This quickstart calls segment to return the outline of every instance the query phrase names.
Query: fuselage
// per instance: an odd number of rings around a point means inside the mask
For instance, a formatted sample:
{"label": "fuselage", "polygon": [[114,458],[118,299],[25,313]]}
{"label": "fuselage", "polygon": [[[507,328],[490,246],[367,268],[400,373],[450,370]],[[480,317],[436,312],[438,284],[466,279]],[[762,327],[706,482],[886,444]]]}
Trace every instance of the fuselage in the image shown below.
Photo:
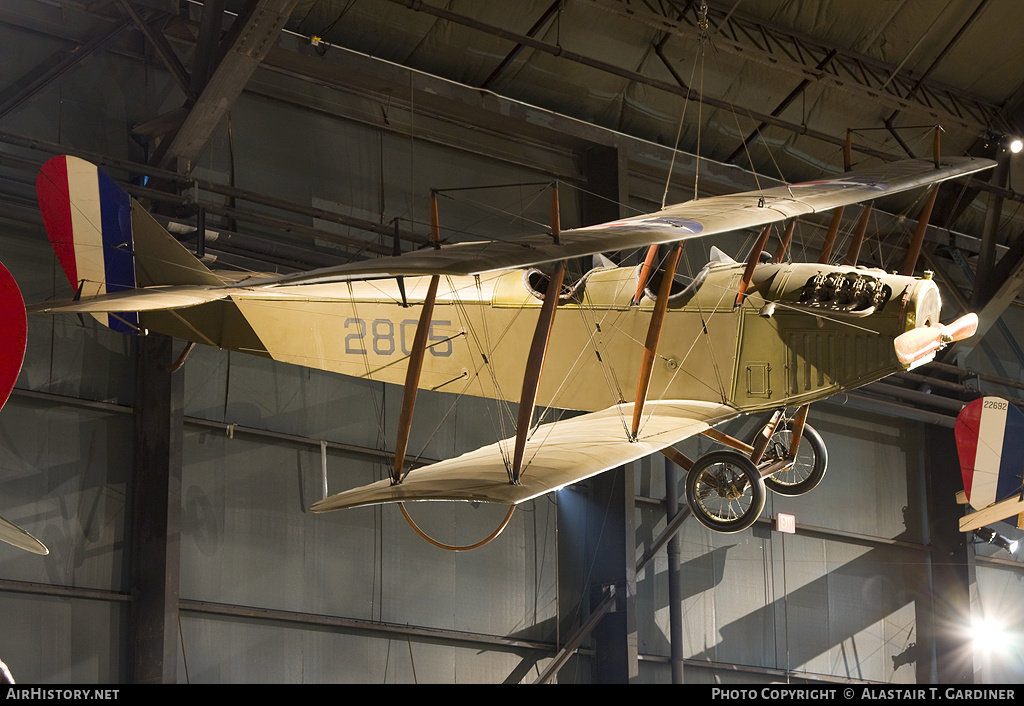
{"label": "fuselage", "polygon": [[[680,284],[669,302],[647,399],[696,400],[727,404],[742,412],[802,404],[882,378],[904,368],[894,355],[893,339],[908,329],[938,321],[940,301],[935,282],[871,269],[807,264],[761,264],[756,267],[748,294],[741,305],[734,304],[744,266],[729,262],[709,264],[688,288]],[[242,281],[230,299],[171,312],[144,313],[142,326],[188,340],[266,356],[280,361],[402,385],[429,277],[403,279],[406,305],[395,279],[251,289]],[[419,387],[519,402],[528,353],[541,306],[542,274],[518,270],[467,277],[441,277]],[[630,304],[637,286],[638,267],[612,267],[593,270],[580,280],[557,309],[538,396],[539,405],[590,412],[635,399],[644,345],[654,305],[650,292],[636,305]]]}

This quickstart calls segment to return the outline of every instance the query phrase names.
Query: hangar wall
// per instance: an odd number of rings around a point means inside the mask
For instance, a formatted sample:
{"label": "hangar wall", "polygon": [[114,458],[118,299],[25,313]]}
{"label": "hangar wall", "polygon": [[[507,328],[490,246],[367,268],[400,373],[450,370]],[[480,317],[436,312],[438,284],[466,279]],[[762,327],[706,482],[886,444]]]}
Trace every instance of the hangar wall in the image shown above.
{"label": "hangar wall", "polygon": [[[398,389],[201,347],[177,375],[184,375],[179,563],[168,570],[176,580],[180,621],[176,682],[533,682],[588,612],[590,577],[584,538],[566,536],[557,514],[578,506],[600,518],[586,484],[529,503],[498,540],[477,551],[452,554],[422,542],[393,508],[363,509],[317,517],[304,510],[328,488],[334,491],[387,473],[374,451],[388,446],[400,403]],[[975,678],[971,659],[950,667],[943,657],[966,639],[937,637],[947,614],[936,567],[949,559],[936,553],[929,511],[929,475],[935,472],[924,452],[931,424],[850,408],[839,401],[816,404],[811,417],[830,449],[830,470],[820,488],[803,498],[770,497],[764,518],[791,511],[802,525],[795,536],[773,532],[767,520],[738,535],[714,535],[690,520],[680,532],[685,679],[692,682],[857,681],[902,683]],[[131,682],[131,605],[134,600],[131,497],[148,491],[133,484],[136,341],[83,319],[31,319],[27,359],[15,393],[0,417],[0,514],[36,533],[52,550],[45,559],[0,546],[0,655],[22,683]],[[588,179],[579,154],[551,154],[513,138],[477,140],[464,126],[439,124],[375,102],[265,76],[265,81],[307,93],[308,104],[246,93],[195,173],[201,177],[386,222],[395,216],[422,225],[430,187],[542,181],[571,172],[577,185]],[[125,127],[166,99],[168,80],[160,70],[127,52],[98,56],[0,122],[2,132],[119,158],[141,159],[140,148],[124,139]],[[0,254],[31,302],[69,294],[40,224],[24,217],[32,177],[5,167],[0,209]],[[420,397],[418,417],[413,448],[438,459],[494,440],[491,404],[438,392]],[[669,569],[661,552],[637,576],[634,604],[638,661],[636,682],[670,682]],[[1020,567],[958,548],[971,574],[979,612],[1013,614],[1019,635]],[[665,528],[663,460],[651,457],[633,467],[637,555]],[[530,204],[522,189],[501,203],[502,217],[486,219],[463,202],[442,211],[447,223],[484,233],[516,233],[546,219],[546,204]],[[428,507],[412,510],[428,531],[453,543],[472,542],[491,531],[504,514],[487,507]],[[601,681],[589,639],[556,677],[562,683]],[[43,39],[1,26],[0,42],[26,61],[56,49]],[[388,126],[333,115],[328,105],[347,101],[391,112]],[[1019,655],[985,664],[984,681],[1011,680],[1021,674]],[[0,141],[0,155],[41,163],[50,154],[12,140]],[[973,355],[1004,371],[1014,363],[997,342]],[[563,199],[564,222],[580,223],[580,196]],[[0,64],[0,83],[8,84],[26,69]],[[626,184],[632,193],[653,190],[638,177]],[[720,242],[730,252],[742,251],[740,238]]]}

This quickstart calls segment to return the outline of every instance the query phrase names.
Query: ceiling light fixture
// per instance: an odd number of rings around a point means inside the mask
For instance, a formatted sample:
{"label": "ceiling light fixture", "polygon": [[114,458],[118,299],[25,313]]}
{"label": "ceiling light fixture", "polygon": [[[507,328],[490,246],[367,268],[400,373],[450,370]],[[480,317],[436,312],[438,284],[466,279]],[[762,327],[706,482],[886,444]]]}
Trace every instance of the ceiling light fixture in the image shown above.
{"label": "ceiling light fixture", "polygon": [[1015,554],[1018,547],[1018,540],[1010,540],[989,527],[980,527],[974,533],[976,538],[983,543],[995,544],[994,545],[1005,550],[1011,554]]}

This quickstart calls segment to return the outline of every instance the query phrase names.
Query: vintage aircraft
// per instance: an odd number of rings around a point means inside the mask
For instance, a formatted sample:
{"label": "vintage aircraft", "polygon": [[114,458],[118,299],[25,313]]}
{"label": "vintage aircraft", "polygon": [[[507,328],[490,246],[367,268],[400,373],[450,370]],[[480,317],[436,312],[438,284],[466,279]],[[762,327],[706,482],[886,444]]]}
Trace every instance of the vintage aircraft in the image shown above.
{"label": "vintage aircraft", "polygon": [[982,532],[988,542],[999,535],[985,526],[992,523],[1013,518],[1017,527],[1024,529],[1024,415],[1013,405],[999,397],[983,397],[968,403],[957,416],[954,431],[965,489],[958,494],[958,502],[969,505],[976,510],[961,518],[959,525],[961,532]]}
{"label": "vintage aircraft", "polygon": [[[325,498],[311,507],[315,512],[412,499],[486,501],[514,505],[661,450],[687,468],[686,497],[696,518],[714,531],[740,531],[758,519],[767,489],[796,496],[815,487],[825,470],[825,446],[805,421],[808,403],[927,361],[944,343],[973,335],[977,319],[971,314],[946,327],[939,323],[940,295],[932,279],[850,266],[790,263],[762,254],[772,223],[787,221],[786,242],[798,217],[936,184],[994,166],[990,160],[967,158],[900,161],[830,179],[690,201],[647,215],[562,232],[554,207],[550,233],[507,241],[441,245],[434,211],[434,248],[297,274],[269,275],[211,271],[180,244],[142,207],[94,165],[70,156],[52,158],[40,170],[36,189],[50,240],[76,296],[29,307],[29,313],[91,313],[110,328],[130,332],[154,331],[199,343],[405,386],[391,478]],[[409,432],[417,389],[442,389],[520,404],[514,436],[469,453],[411,471],[407,462]],[[762,234],[744,264],[713,250],[711,260],[688,284],[677,280],[676,269],[685,240],[758,226]],[[643,266],[598,266],[569,283],[567,260],[646,247],[649,256]],[[712,427],[740,415],[773,411],[772,421],[749,443],[726,436]],[[691,462],[671,446],[700,432],[728,446]],[[552,422],[536,423],[537,406],[584,412]],[[658,245],[670,250],[661,268],[656,265]]]}

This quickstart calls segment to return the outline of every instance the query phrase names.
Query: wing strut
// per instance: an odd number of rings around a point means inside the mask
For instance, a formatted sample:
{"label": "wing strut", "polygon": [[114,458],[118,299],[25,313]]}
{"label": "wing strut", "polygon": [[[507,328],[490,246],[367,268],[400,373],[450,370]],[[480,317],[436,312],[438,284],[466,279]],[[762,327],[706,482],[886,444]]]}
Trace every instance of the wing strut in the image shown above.
{"label": "wing strut", "polygon": [[818,261],[819,264],[827,264],[831,255],[831,251],[838,233],[844,211],[844,207],[840,206],[834,210],[833,215]]}
{"label": "wing strut", "polygon": [[738,307],[742,304],[746,296],[746,292],[761,254],[766,244],[772,228],[772,224],[770,223],[764,226],[758,239],[753,248],[751,249],[735,301],[734,306]]}
{"label": "wing strut", "polygon": [[845,258],[844,263],[849,266],[856,266],[859,255],[868,226],[873,207],[873,202],[868,202],[862,211],[857,224]]}
{"label": "wing strut", "polygon": [[674,277],[684,244],[682,241],[678,241],[669,256],[659,289],[646,338],[631,427],[631,438],[636,441],[639,431],[640,421],[649,388],[658,345]]}
{"label": "wing strut", "polygon": [[[392,479],[393,484],[401,483],[406,474],[403,471],[411,430],[412,418],[425,354],[428,335],[439,283],[439,275],[432,275],[417,325],[409,360],[403,392],[403,399],[399,422]],[[431,202],[432,239],[435,250],[440,247],[440,238],[436,191],[431,191]],[[405,294],[403,286],[402,293],[404,302]]]}
{"label": "wing strut", "polygon": [[927,229],[933,207],[937,197],[938,184],[934,184],[930,189],[924,207],[922,208],[917,227],[914,233],[902,268],[901,273],[908,276],[913,275]]}
{"label": "wing strut", "polygon": [[774,263],[781,263],[791,241],[794,233],[796,223],[796,219],[790,219],[787,224],[786,228],[774,255],[773,260]]}
{"label": "wing strut", "polygon": [[556,310],[566,269],[566,261],[559,262],[549,281],[529,352],[520,403],[513,460],[510,472],[510,481],[514,484],[518,484],[522,469],[526,442],[532,423],[540,381]]}
{"label": "wing strut", "polygon": [[[556,269],[549,280],[528,356],[519,410],[513,460],[509,473],[510,483],[518,484],[522,472],[527,439],[532,424],[538,391],[556,311],[567,267],[567,260],[562,260],[557,263]],[[557,183],[553,185],[550,211],[551,231],[555,244],[559,244],[560,224],[558,191]]]}
{"label": "wing strut", "polygon": [[657,244],[649,246],[644,262],[639,272],[638,280],[636,290],[630,304],[634,306],[639,303],[651,274],[653,270],[655,260],[658,254],[659,246]]}

